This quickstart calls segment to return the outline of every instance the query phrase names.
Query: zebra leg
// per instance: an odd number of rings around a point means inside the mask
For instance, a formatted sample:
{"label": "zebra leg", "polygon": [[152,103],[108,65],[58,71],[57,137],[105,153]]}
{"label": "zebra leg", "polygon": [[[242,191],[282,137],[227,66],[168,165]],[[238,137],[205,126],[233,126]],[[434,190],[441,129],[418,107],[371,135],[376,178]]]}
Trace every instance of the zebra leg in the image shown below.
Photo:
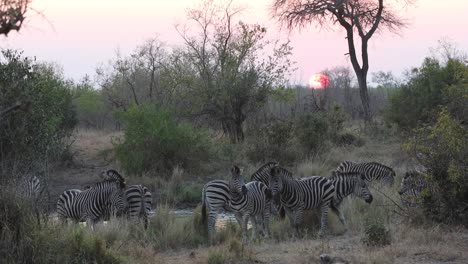
{"label": "zebra leg", "polygon": [[[256,218],[255,216],[251,216],[250,219],[252,223],[252,234],[251,241],[255,241],[255,240],[257,236],[258,231],[259,233],[258,223],[259,223]],[[249,217],[248,219],[247,217],[247,223],[248,221]]]}
{"label": "zebra leg", "polygon": [[319,237],[323,237],[327,235],[326,234],[328,229],[328,211],[330,207],[330,203],[326,203],[321,206],[321,224],[319,234],[318,232]]}
{"label": "zebra leg", "polygon": [[345,229],[345,231],[347,231],[347,227],[344,216],[342,212],[342,211],[339,210],[339,207],[332,204],[331,204],[330,208],[332,209],[332,213],[333,212],[338,216],[340,221],[344,227]]}
{"label": "zebra leg", "polygon": [[269,238],[270,236],[269,218],[270,216],[269,211],[270,213],[271,204],[269,203],[267,203],[267,207],[265,209],[262,213],[262,221],[264,234],[265,238]]}
{"label": "zebra leg", "polygon": [[[242,219],[242,224],[241,228],[242,232],[242,239],[246,244],[248,241],[248,232],[247,227],[250,216],[248,213],[246,213],[241,217]],[[253,219],[252,221],[254,221]]]}
{"label": "zebra leg", "polygon": [[212,239],[214,235],[215,231],[215,227],[217,214],[217,210],[212,210],[210,207],[209,211],[208,216],[207,226],[208,224],[208,233],[209,239]]}

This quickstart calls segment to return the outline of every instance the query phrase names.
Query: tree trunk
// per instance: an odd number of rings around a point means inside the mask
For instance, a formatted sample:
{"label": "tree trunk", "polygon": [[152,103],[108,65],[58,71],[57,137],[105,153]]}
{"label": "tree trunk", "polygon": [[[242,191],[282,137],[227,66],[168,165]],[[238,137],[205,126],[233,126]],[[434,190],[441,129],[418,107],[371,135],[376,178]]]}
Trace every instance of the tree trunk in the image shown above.
{"label": "tree trunk", "polygon": [[370,122],[372,119],[370,108],[368,92],[367,85],[366,75],[361,72],[360,74],[357,74],[357,76],[359,87],[361,102],[362,103],[364,119],[366,123]]}

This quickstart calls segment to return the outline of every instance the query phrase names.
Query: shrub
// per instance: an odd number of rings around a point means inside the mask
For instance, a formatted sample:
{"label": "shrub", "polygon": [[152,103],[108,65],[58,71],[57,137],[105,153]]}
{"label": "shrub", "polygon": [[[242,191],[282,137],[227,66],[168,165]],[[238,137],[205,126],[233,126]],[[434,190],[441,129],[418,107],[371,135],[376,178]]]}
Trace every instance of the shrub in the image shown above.
{"label": "shrub", "polygon": [[53,66],[37,63],[31,59],[23,57],[20,52],[9,50],[2,50],[0,61],[0,112],[18,103],[19,109],[0,116],[1,121],[0,134],[0,157],[1,167],[4,172],[0,171],[0,175],[5,174],[11,176],[16,169],[20,170],[17,174],[23,174],[29,169],[37,169],[47,157],[56,161],[61,155],[65,146],[64,142],[69,137],[76,122],[75,115],[72,105],[72,97],[68,84]]}
{"label": "shrub", "polygon": [[327,143],[329,138],[328,134],[330,125],[327,120],[326,114],[321,112],[317,112],[319,113],[308,114],[301,116],[298,121],[296,125],[296,135],[301,145],[304,149],[306,153],[310,154],[314,153],[318,153],[322,151]]}
{"label": "shrub", "polygon": [[461,115],[467,112],[459,111],[466,103],[468,99],[466,93],[468,87],[466,82],[468,75],[468,66],[460,59],[449,59],[445,65],[441,65],[438,60],[431,58],[426,58],[422,66],[414,71],[415,73],[406,85],[404,85],[393,94],[390,98],[390,103],[384,114],[386,120],[396,124],[403,130],[408,132],[412,129],[425,124],[433,123],[441,105],[444,106],[450,105],[450,110],[455,114]]}
{"label": "shrub", "polygon": [[294,123],[291,121],[275,120],[252,131],[246,142],[247,147],[246,154],[248,159],[253,162],[266,162],[271,160],[275,160],[283,164],[290,164],[296,160],[300,155],[295,148],[293,140],[294,140]]}
{"label": "shrub", "polygon": [[208,256],[207,263],[210,264],[222,264],[226,263],[227,259],[228,259],[224,250],[222,249],[215,249],[209,251]]}
{"label": "shrub", "polygon": [[178,166],[184,169],[195,169],[200,168],[200,164],[209,160],[212,155],[212,144],[207,134],[194,128],[188,124],[176,122],[170,113],[160,107],[153,105],[141,105],[132,107],[124,112],[120,112],[118,116],[126,125],[123,141],[116,143],[116,156],[122,167],[128,173],[141,174],[145,172],[161,172],[166,173],[171,171],[174,167]]}
{"label": "shrub", "polygon": [[468,226],[467,217],[468,213],[468,131],[459,121],[455,120],[447,110],[443,109],[439,114],[434,125],[423,127],[417,130],[415,134],[406,145],[407,149],[418,154],[421,163],[426,167],[429,176],[427,180],[431,187],[430,189],[422,193],[423,203],[427,213],[435,220],[450,223],[462,223]]}
{"label": "shrub", "polygon": [[365,245],[370,246],[381,246],[390,245],[391,241],[390,231],[386,228],[381,218],[373,218],[367,217],[364,226],[364,236],[362,240]]}

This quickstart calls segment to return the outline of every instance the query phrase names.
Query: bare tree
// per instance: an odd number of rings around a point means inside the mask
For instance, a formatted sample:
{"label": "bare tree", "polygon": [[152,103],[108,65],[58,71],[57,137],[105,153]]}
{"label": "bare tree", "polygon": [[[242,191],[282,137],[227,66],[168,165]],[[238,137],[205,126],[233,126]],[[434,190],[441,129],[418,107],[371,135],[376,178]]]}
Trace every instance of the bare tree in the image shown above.
{"label": "bare tree", "polygon": [[[291,51],[289,44],[266,40],[266,29],[260,25],[244,23],[235,19],[236,15],[242,10],[232,8],[229,3],[224,7],[217,7],[213,1],[207,1],[200,8],[189,11],[187,24],[176,28],[186,44],[180,51],[181,55],[190,65],[192,71],[189,76],[180,76],[178,77],[187,80],[185,85],[192,105],[196,105],[194,114],[207,117],[221,126],[225,134],[235,143],[244,140],[244,122],[251,113],[257,110],[265,103],[267,96],[274,86],[283,84],[291,66],[289,59]],[[266,54],[266,50],[271,47],[273,51],[272,54]]]}
{"label": "bare tree", "polygon": [[[350,61],[357,78],[360,90],[360,94],[365,121],[371,121],[372,119],[369,103],[369,98],[367,86],[367,76],[369,68],[368,42],[377,30],[381,30],[386,29],[392,32],[397,32],[406,25],[405,21],[400,17],[396,13],[391,7],[390,0],[274,0],[272,15],[290,30],[296,27],[302,28],[314,22],[320,27],[338,24],[345,29]],[[361,61],[358,60],[358,53],[355,47],[360,44],[360,49]],[[411,4],[415,0],[400,0],[406,4]],[[354,37],[356,33],[359,37]]]}

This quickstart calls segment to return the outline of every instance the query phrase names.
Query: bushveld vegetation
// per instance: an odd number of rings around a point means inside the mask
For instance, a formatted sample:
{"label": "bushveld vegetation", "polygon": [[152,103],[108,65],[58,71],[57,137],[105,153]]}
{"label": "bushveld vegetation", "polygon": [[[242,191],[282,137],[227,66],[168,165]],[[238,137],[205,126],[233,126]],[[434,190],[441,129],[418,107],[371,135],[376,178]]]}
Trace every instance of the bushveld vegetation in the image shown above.
{"label": "bushveld vegetation", "polygon": [[[359,97],[359,89],[348,68],[340,67],[324,70],[331,78],[330,86],[323,90],[314,90],[298,85],[289,85],[286,80],[292,67],[289,57],[292,51],[287,43],[268,41],[266,29],[258,25],[234,23],[238,11],[211,6],[212,17],[198,10],[189,11],[188,22],[202,26],[197,36],[178,28],[184,45],[168,48],[159,39],[151,39],[139,46],[128,56],[117,54],[108,66],[98,70],[98,87],[87,77],[77,83],[65,79],[57,66],[36,62],[17,51],[3,50],[0,62],[0,213],[0,259],[11,263],[168,263],[172,257],[163,254],[176,250],[187,257],[187,262],[208,263],[270,262],[278,258],[280,262],[310,263],[318,261],[318,255],[332,251],[348,255],[351,262],[393,263],[401,258],[404,262],[419,254],[438,260],[459,260],[467,255],[459,247],[463,238],[457,238],[457,232],[466,233],[468,214],[468,67],[463,56],[428,57],[419,67],[409,72],[406,81],[398,81],[389,73],[380,72],[374,75],[377,86],[369,90],[369,109],[364,113]],[[318,218],[314,211],[307,214],[303,238],[291,242],[288,220],[271,219],[271,239],[254,241],[248,245],[241,244],[238,225],[231,224],[216,234],[213,245],[208,242],[199,209],[203,184],[212,179],[226,179],[229,167],[234,163],[243,166],[246,180],[262,163],[273,160],[293,171],[295,178],[316,175],[328,176],[343,160],[376,161],[394,168],[397,174],[396,184],[389,188],[371,187],[375,200],[370,206],[357,199],[348,199],[343,207],[348,233],[334,215],[330,214],[331,238],[321,240],[317,238]],[[145,184],[152,192],[156,211],[147,230],[121,219],[112,219],[106,224],[98,224],[94,230],[78,225],[58,225],[49,211],[43,216],[37,215],[36,202],[23,196],[11,182],[29,174],[36,174],[47,183],[57,177],[55,171],[75,172],[94,165],[74,159],[74,155],[86,155],[85,145],[71,134],[90,130],[113,135],[106,146],[93,146],[108,163],[122,172],[129,183]],[[421,207],[407,208],[403,206],[397,193],[401,176],[408,170],[423,167],[428,186],[421,194]],[[46,184],[57,193],[76,187],[78,179],[71,176],[62,176],[61,185]],[[196,208],[190,216],[181,217],[171,212],[174,207]],[[94,176],[74,173],[82,178],[97,181]],[[371,123],[362,121],[370,114],[375,118]],[[51,196],[49,203],[55,204],[57,197]],[[266,57],[263,50],[272,50]]]}

